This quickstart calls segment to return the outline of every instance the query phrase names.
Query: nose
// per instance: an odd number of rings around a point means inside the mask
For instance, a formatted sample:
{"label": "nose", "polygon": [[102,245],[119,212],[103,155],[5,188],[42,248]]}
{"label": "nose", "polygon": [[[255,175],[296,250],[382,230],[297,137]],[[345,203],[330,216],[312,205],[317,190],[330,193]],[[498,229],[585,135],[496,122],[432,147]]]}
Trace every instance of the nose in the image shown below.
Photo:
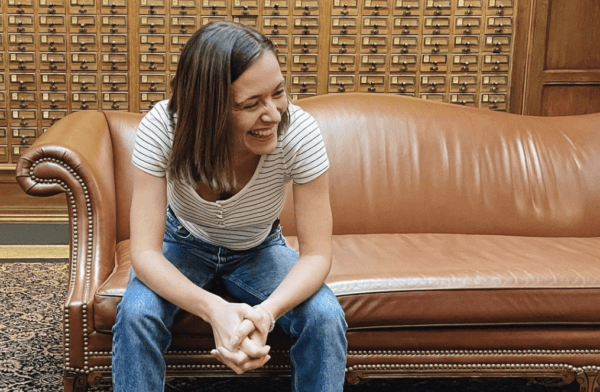
{"label": "nose", "polygon": [[265,123],[279,123],[281,120],[281,112],[279,111],[275,101],[272,98],[266,101],[264,110],[261,116],[261,120]]}

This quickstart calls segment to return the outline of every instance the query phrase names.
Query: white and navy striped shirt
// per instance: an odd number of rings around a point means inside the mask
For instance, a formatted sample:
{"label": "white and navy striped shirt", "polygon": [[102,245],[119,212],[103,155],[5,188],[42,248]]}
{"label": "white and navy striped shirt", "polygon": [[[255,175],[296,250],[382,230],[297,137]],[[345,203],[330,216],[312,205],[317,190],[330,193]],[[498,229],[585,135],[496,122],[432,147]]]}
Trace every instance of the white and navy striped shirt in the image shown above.
{"label": "white and navy striped shirt", "polygon": [[278,217],[284,205],[285,185],[291,180],[295,184],[303,184],[309,182],[324,173],[329,167],[329,162],[320,130],[314,118],[294,104],[289,103],[290,126],[278,139],[277,145],[273,152],[261,157],[254,175],[242,190],[229,199],[210,202],[201,198],[196,191],[196,185],[187,183],[171,178],[166,171],[173,143],[175,119],[167,111],[168,99],[156,104],[140,122],[136,135],[132,161],[135,166],[152,175],[160,177],[167,175],[167,193],[168,203],[181,223],[192,235],[209,243],[235,250],[249,249],[258,245],[267,237],[273,223]]}

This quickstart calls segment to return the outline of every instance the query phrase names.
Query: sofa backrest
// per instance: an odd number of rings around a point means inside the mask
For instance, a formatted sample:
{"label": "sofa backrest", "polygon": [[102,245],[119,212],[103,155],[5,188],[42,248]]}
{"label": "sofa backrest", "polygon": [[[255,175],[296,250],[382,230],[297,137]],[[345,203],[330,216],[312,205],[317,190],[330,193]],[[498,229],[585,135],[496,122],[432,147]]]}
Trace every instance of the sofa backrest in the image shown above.
{"label": "sofa backrest", "polygon": [[116,212],[117,221],[116,236],[117,243],[130,238],[130,210],[132,198],[133,180],[133,166],[131,162],[133,148],[137,126],[144,115],[131,113],[112,111],[106,111],[105,115],[108,122],[112,140],[115,172]]}
{"label": "sofa backrest", "polygon": [[[335,234],[372,233],[450,233],[540,236],[600,236],[600,114],[564,117],[539,117],[516,115],[392,95],[358,94],[335,94],[301,100],[297,103],[314,116],[322,129],[331,163],[330,176],[330,192]],[[288,202],[282,221],[289,234],[293,234],[293,223]]]}
{"label": "sofa backrest", "polygon": [[[564,117],[536,117],[515,115],[391,95],[359,94],[332,94],[302,100],[297,103],[314,116],[322,129],[330,161],[330,191],[335,234],[390,233],[459,233],[546,236],[600,236],[600,114]],[[143,115],[118,112],[106,112],[114,148],[117,215],[117,242],[129,238],[129,212],[131,201],[133,167],[131,161],[135,130]],[[295,235],[291,192],[281,217],[285,235]]]}

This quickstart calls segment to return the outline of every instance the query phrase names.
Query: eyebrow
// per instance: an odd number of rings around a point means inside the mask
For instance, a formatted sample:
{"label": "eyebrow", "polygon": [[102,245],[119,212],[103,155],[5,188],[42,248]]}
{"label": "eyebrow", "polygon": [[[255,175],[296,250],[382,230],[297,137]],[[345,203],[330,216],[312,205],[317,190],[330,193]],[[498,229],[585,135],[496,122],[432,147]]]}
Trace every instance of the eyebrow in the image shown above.
{"label": "eyebrow", "polygon": [[[255,95],[250,97],[238,103],[235,103],[235,105],[241,105],[245,102],[254,99],[259,98],[263,95],[259,94],[257,94]],[[274,90],[276,90],[284,86],[285,80],[282,80],[277,86]]]}

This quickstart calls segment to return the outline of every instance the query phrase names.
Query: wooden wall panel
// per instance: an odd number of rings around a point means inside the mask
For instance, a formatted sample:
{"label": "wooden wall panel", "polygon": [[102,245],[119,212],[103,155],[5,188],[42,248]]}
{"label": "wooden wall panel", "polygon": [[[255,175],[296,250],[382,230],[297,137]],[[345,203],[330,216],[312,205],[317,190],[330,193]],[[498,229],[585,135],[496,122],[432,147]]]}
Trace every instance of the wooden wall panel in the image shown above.
{"label": "wooden wall panel", "polygon": [[600,112],[600,84],[594,85],[550,85],[544,86],[542,94],[542,115],[547,116],[557,116],[574,115]]}
{"label": "wooden wall panel", "polygon": [[3,178],[0,174],[0,223],[5,222],[24,222],[28,221],[37,222],[67,222],[67,211],[66,198],[64,194],[41,198],[27,195],[22,191],[20,187],[14,180],[14,176],[7,178]]}
{"label": "wooden wall panel", "polygon": [[[564,115],[596,112],[598,106],[595,86],[600,85],[600,53],[598,44],[600,37],[600,25],[597,21],[600,14],[599,0],[532,0],[530,9],[531,17],[527,32],[521,31],[528,36],[526,66],[523,77],[524,85],[521,113],[531,115],[541,115],[553,113]],[[569,99],[572,103],[572,112],[565,107],[559,108],[561,102],[567,104]],[[557,92],[563,92],[567,95],[561,98]],[[582,86],[593,86],[588,89]]]}
{"label": "wooden wall panel", "polygon": [[600,69],[600,30],[598,26],[600,19],[600,2],[596,0],[554,0],[550,3],[548,28],[548,35],[546,50],[547,55],[545,69]]}

